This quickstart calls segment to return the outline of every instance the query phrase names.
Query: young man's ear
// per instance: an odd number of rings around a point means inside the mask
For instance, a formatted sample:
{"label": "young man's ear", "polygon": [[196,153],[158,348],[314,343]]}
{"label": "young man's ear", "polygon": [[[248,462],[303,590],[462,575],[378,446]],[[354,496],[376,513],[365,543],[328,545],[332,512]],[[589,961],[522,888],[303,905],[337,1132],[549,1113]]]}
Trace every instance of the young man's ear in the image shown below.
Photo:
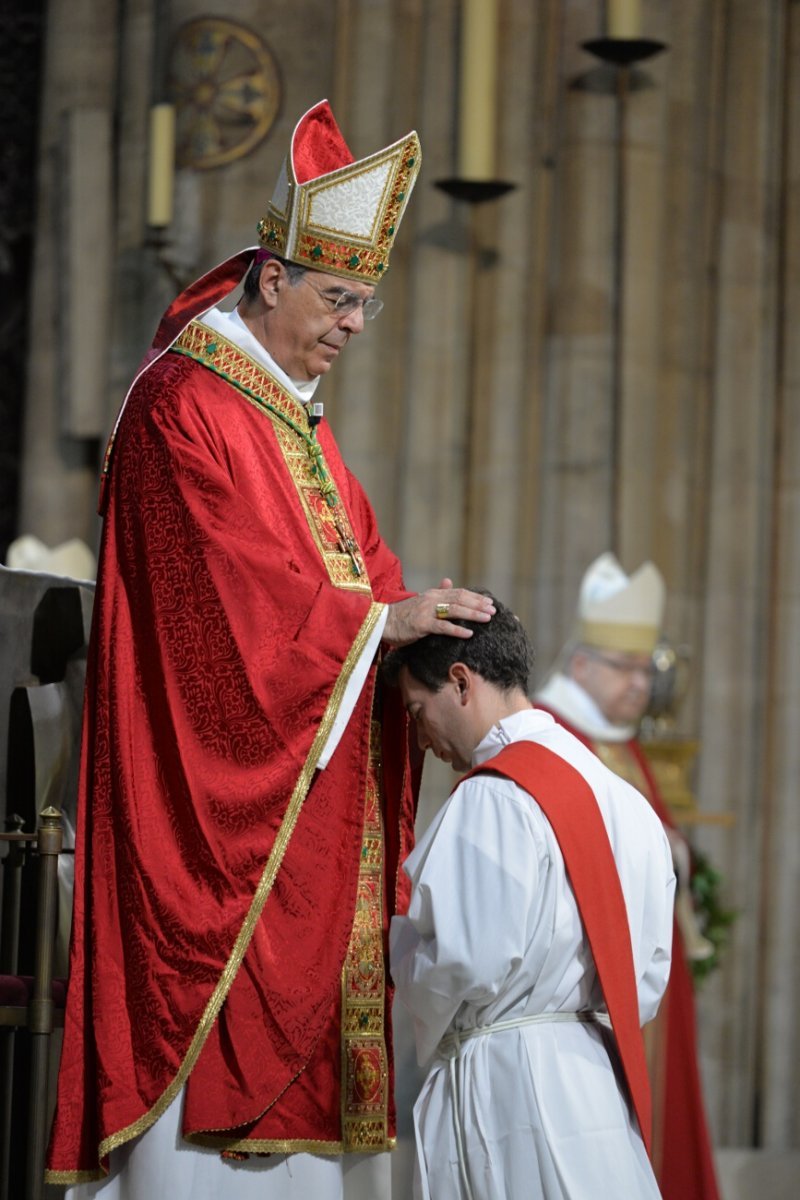
{"label": "young man's ear", "polygon": [[463,663],[457,662],[450,667],[448,675],[450,681],[455,685],[458,692],[460,702],[463,704],[469,699],[472,687],[472,679],[470,670]]}

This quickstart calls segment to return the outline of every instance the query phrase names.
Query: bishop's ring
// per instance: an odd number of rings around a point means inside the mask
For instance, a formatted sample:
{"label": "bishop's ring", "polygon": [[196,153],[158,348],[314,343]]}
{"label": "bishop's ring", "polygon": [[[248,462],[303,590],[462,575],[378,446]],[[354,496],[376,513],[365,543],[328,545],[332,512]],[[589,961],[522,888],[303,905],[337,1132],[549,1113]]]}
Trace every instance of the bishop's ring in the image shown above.
{"label": "bishop's ring", "polygon": [[446,620],[449,615],[450,605],[447,603],[437,603],[435,610],[436,619]]}

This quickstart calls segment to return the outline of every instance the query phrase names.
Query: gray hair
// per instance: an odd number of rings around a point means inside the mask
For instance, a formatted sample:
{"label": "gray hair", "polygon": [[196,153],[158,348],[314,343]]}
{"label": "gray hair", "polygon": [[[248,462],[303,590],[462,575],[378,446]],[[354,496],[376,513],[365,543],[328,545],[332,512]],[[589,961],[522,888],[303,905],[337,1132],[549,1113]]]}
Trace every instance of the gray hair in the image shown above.
{"label": "gray hair", "polygon": [[[259,283],[262,266],[268,259],[252,262],[243,282],[243,298],[248,304],[257,300],[259,293]],[[295,286],[302,278],[308,269],[304,266],[283,259],[276,255],[271,256],[284,267],[289,281],[290,286]]]}

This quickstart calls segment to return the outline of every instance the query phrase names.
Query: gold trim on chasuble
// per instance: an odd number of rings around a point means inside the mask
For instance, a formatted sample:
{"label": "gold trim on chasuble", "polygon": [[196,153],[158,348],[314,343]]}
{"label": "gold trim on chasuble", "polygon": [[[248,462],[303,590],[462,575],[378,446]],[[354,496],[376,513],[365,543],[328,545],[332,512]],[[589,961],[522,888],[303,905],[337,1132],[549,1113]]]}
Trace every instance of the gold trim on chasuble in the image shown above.
{"label": "gold trim on chasuble", "polygon": [[395,1139],[388,1137],[388,1096],[389,1070],[385,1036],[385,1008],[386,986],[383,939],[384,892],[384,838],[382,817],[381,768],[381,725],[374,719],[371,724],[369,761],[366,785],[364,822],[354,924],[342,974],[342,1073],[341,1077],[342,1131],[344,1149],[352,1151],[375,1151],[394,1145]]}
{"label": "gold trim on chasuble", "polygon": [[296,489],[311,533],[334,587],[370,593],[371,589],[361,551],[357,544],[347,511],[336,493],[315,432],[309,424],[306,409],[269,374],[267,370],[235,345],[199,321],[192,321],[173,344],[172,350],[196,361],[221,377],[243,394],[244,398],[270,418],[285,464]]}
{"label": "gold trim on chasuble", "polygon": [[389,1069],[385,1035],[386,974],[383,948],[384,884],[384,842],[381,776],[381,723],[371,721],[370,748],[364,802],[364,818],[354,920],[341,977],[341,1138],[337,1140],[290,1139],[231,1139],[214,1132],[192,1134],[187,1141],[237,1154],[313,1153],[332,1156],[347,1152],[373,1152],[395,1148],[397,1138],[388,1136]]}
{"label": "gold trim on chasuble", "polygon": [[[373,602],[352,645],[335,684],[307,758],[300,773],[249,909],[227,962],[203,1013],[191,1042],[175,1076],[150,1109],[130,1125],[104,1138],[98,1147],[98,1160],[149,1129],[172,1103],[188,1079],[239,969],[276,878],[301,810],[320,756],[329,736],[353,670],[384,608],[383,604]],[[102,1166],[95,1171],[45,1171],[45,1182],[53,1184],[72,1184],[104,1179],[108,1173]],[[326,1143],[307,1143],[304,1148],[325,1152]],[[246,1150],[259,1148],[246,1142],[237,1148]],[[301,1149],[292,1143],[291,1149]],[[220,1144],[228,1145],[220,1138]]]}
{"label": "gold trim on chasuble", "polygon": [[647,779],[637,759],[625,742],[614,742],[593,740],[593,746],[598,757],[608,769],[641,792],[646,798],[650,799],[650,790]]}

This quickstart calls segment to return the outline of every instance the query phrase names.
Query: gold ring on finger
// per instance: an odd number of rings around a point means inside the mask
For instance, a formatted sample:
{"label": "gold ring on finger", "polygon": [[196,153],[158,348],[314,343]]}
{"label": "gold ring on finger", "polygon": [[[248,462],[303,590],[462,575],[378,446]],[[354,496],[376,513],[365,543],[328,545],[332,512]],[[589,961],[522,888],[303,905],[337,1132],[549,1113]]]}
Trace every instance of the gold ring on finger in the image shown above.
{"label": "gold ring on finger", "polygon": [[437,603],[435,609],[436,619],[445,620],[449,617],[450,605],[447,603]]}

